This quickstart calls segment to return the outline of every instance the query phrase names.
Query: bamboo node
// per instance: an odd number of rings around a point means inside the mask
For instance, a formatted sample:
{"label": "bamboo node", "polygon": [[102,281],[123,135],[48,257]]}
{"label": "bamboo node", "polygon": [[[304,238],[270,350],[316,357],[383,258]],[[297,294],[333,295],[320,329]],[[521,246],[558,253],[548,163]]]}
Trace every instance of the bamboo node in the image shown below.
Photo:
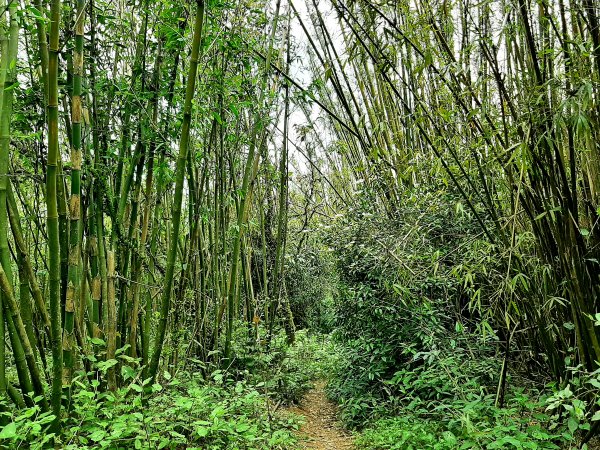
{"label": "bamboo node", "polygon": [[65,310],[65,312],[73,313],[74,311],[75,286],[74,286],[72,282],[69,282],[66,293]]}
{"label": "bamboo node", "polygon": [[70,216],[71,220],[79,220],[80,216],[80,196],[77,194],[73,194],[70,198],[70,206],[69,204]]}
{"label": "bamboo node", "polygon": [[97,256],[98,254],[98,244],[97,237],[95,236],[93,236],[89,238],[89,242],[90,254],[92,256]]}
{"label": "bamboo node", "polygon": [[93,280],[92,285],[92,298],[95,300],[99,300],[101,295],[101,282],[100,277],[96,276]]}
{"label": "bamboo node", "polygon": [[79,244],[78,244],[71,247],[69,253],[68,264],[71,266],[77,266],[79,262],[80,247]]}
{"label": "bamboo node", "polygon": [[79,75],[80,77],[83,73],[83,53],[77,52],[79,51],[74,51],[73,58],[73,71],[74,75]]}
{"label": "bamboo node", "polygon": [[71,161],[73,170],[81,170],[82,162],[82,154],[81,149],[72,148],[71,153]]}
{"label": "bamboo node", "polygon": [[75,34],[79,36],[83,36],[84,34],[84,20],[85,16],[83,12],[84,11],[78,11],[78,17],[76,22],[75,33]]}
{"label": "bamboo node", "polygon": [[71,334],[65,329],[63,332],[63,351],[68,352],[72,351],[72,343]]}
{"label": "bamboo node", "polygon": [[72,100],[72,122],[75,123],[81,123],[82,111],[82,104],[81,97],[77,95],[73,95]]}

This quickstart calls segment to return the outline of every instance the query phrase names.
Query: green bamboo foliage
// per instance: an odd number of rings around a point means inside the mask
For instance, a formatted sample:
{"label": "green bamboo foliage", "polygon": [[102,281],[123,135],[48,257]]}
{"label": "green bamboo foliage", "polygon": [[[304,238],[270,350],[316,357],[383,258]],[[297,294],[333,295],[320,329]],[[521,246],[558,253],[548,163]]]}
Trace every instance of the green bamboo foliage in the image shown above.
{"label": "green bamboo foliage", "polygon": [[[299,26],[307,35],[307,51],[295,59],[295,40],[280,22],[281,1],[265,2],[266,12],[248,11],[249,3],[205,5],[142,1],[134,3],[76,0],[66,7],[53,0],[47,22],[44,2],[36,1],[17,15],[30,33],[21,33],[18,73],[10,70],[8,22],[0,29],[2,80],[0,184],[0,252],[4,301],[0,323],[1,348],[0,392],[8,391],[16,406],[33,403],[29,391],[41,392],[37,365],[50,369],[52,412],[64,420],[71,389],[79,389],[73,381],[80,368],[98,384],[98,391],[123,389],[133,369],[160,383],[161,366],[171,372],[191,354],[211,370],[215,364],[227,368],[234,357],[236,329],[245,329],[249,346],[268,342],[282,324],[292,342],[295,330],[285,282],[290,254],[303,252],[314,238],[309,232],[319,213],[333,217],[351,207],[359,190],[373,195],[373,208],[395,218],[401,213],[407,193],[429,186],[459,195],[481,228],[481,240],[493,248],[505,275],[483,309],[492,326],[513,338],[538,344],[558,378],[565,373],[563,359],[570,346],[578,346],[582,364],[592,367],[600,352],[594,321],[597,276],[594,268],[600,159],[596,156],[598,79],[593,22],[598,9],[550,1],[547,8],[517,0],[506,5],[506,29],[489,4],[469,8],[460,2],[442,7],[431,2],[311,1],[290,3],[291,30]],[[543,289],[522,288],[514,281],[519,272],[540,280],[539,260],[553,271]],[[293,77],[300,64],[312,72],[314,80],[305,87]],[[16,92],[19,114],[11,124],[8,95]],[[567,299],[564,305],[547,306],[550,296]],[[556,326],[557,321],[573,323],[575,334]],[[527,232],[536,237],[536,246],[521,244]],[[10,378],[18,388],[13,390],[2,373],[8,361]],[[511,360],[510,345],[501,348],[507,365]],[[3,19],[22,6],[13,0]],[[306,160],[306,168],[292,170],[296,159]],[[287,236],[297,228],[302,231],[294,242]],[[577,50],[577,45],[591,48],[588,55]],[[20,84],[11,90],[15,73]],[[52,361],[45,360],[51,346]]]}
{"label": "green bamboo foliage", "polygon": [[[598,161],[590,138],[597,134],[598,27],[596,10],[589,2],[565,7],[564,2],[547,2],[538,6],[522,0],[507,3],[502,21],[491,3],[483,3],[472,9],[462,4],[440,6],[424,1],[379,5],[372,2],[335,0],[330,5],[337,16],[344,42],[342,54],[321,16],[329,5],[312,2],[312,30],[303,22],[315,60],[313,72],[318,79],[318,98],[330,111],[331,131],[347,150],[341,156],[352,179],[378,194],[378,206],[392,216],[403,207],[399,193],[408,186],[436,184],[436,177],[444,177],[460,195],[500,255],[508,254],[505,278],[493,304],[485,308],[491,321],[510,337],[516,328],[530,330],[529,342],[540,342],[540,350],[549,356],[549,366],[559,380],[565,376],[564,356],[575,343],[581,362],[591,371],[599,354],[598,333],[590,318],[595,310],[599,279],[593,261],[597,260],[597,187]],[[575,334],[553,325],[555,318],[574,325]],[[519,238],[532,232],[536,247],[525,248]],[[541,260],[552,271],[551,282],[535,262]],[[578,53],[574,41],[593,50],[587,55]],[[522,275],[532,276],[531,284],[517,282]],[[363,109],[362,118],[355,122],[352,114]],[[556,297],[568,299],[566,305],[552,302]],[[543,291],[532,289],[534,284],[545,286]],[[556,83],[566,83],[566,89],[556,87]],[[340,117],[349,127],[340,127]],[[346,78],[350,69],[354,78]]]}
{"label": "green bamboo foliage", "polygon": [[[48,123],[48,157],[43,153],[45,128],[34,130],[40,136],[39,161],[46,164],[46,189],[28,181],[15,181],[15,198],[9,198],[8,215],[14,238],[24,325],[44,364],[47,343],[44,333],[49,335],[53,351],[52,404],[56,408],[58,371],[60,367],[62,395],[69,395],[71,381],[80,362],[87,370],[93,366],[88,358],[77,359],[76,348],[95,353],[96,359],[115,359],[102,353],[110,341],[111,355],[127,342],[129,357],[141,356],[147,370],[160,359],[160,347],[167,343],[174,348],[169,363],[177,363],[183,341],[197,337],[196,353],[206,358],[223,343],[218,334],[224,332],[228,348],[236,321],[242,317],[257,324],[268,300],[273,313],[263,312],[273,320],[285,303],[282,280],[286,228],[287,178],[285,174],[278,185],[265,175],[270,191],[253,193],[256,178],[264,176],[263,168],[287,167],[287,148],[279,161],[272,165],[268,151],[271,104],[275,105],[279,79],[269,82],[269,70],[262,70],[247,98],[237,86],[235,115],[243,120],[235,120],[225,102],[234,91],[218,72],[230,74],[240,71],[251,78],[257,63],[247,61],[244,49],[207,46],[207,79],[222,91],[215,97],[210,90],[191,93],[202,98],[198,118],[208,116],[206,110],[216,110],[221,119],[210,117],[210,127],[191,127],[195,118],[189,118],[190,135],[179,145],[188,146],[192,135],[206,149],[202,158],[187,149],[185,161],[170,179],[169,149],[175,139],[172,118],[176,109],[186,105],[177,79],[188,18],[186,8],[171,4],[163,10],[145,2],[130,24],[139,32],[129,35],[120,19],[109,25],[104,15],[97,23],[98,3],[75,2],[66,21],[61,21],[62,4],[52,3],[48,22],[43,18],[44,2],[36,2],[26,20],[34,20],[38,31],[32,38],[39,51],[30,61],[40,65],[26,75],[43,96]],[[269,242],[264,270],[269,271],[259,295],[254,292],[252,221],[258,201],[278,198],[280,206],[271,208],[264,223]],[[33,381],[12,315],[6,321],[23,392],[31,391]],[[74,36],[73,55],[66,53],[66,95],[58,97],[58,81],[61,26],[72,21],[76,26],[65,29],[65,37]],[[83,69],[84,6],[89,6],[90,51],[87,76]],[[271,62],[277,59],[275,48],[279,40],[276,20],[262,39]],[[118,365],[106,381],[99,370],[95,376],[112,390],[120,385]],[[231,10],[235,33],[246,36],[242,10]],[[136,49],[132,54],[123,51],[116,39],[107,39],[109,28]],[[70,144],[70,164],[61,162],[60,143]],[[162,314],[165,296],[162,282],[171,278],[167,313]],[[177,212],[177,173],[183,173],[181,207]],[[169,321],[185,321],[182,331],[169,335]],[[179,214],[179,244],[173,237],[175,223],[167,219]],[[164,247],[176,249],[164,265],[161,254]],[[251,108],[246,100],[260,97],[260,108]],[[213,31],[225,25],[216,20],[207,39],[214,39]],[[192,321],[186,314],[190,304],[197,306]],[[33,219],[33,227],[21,228],[20,220]],[[90,161],[90,171],[81,172],[82,161]],[[241,145],[252,150],[249,159],[239,149]],[[172,20],[172,31],[158,24]],[[154,71],[150,77],[144,69],[154,63]],[[113,159],[111,153],[116,147],[122,158]],[[90,139],[85,139],[85,124],[89,124]],[[46,228],[38,218],[45,216],[49,219]],[[116,267],[109,272],[110,253]],[[46,208],[38,202],[43,194],[46,198]],[[62,362],[57,358],[56,348],[61,348]],[[87,338],[92,338],[93,348],[87,348]],[[89,97],[83,99],[87,80]],[[64,127],[58,127],[61,111]],[[89,102],[90,115],[82,105]],[[35,306],[29,315],[31,297]],[[45,27],[51,30],[48,43]],[[177,261],[183,262],[180,276]],[[167,262],[174,255],[173,267]]]}

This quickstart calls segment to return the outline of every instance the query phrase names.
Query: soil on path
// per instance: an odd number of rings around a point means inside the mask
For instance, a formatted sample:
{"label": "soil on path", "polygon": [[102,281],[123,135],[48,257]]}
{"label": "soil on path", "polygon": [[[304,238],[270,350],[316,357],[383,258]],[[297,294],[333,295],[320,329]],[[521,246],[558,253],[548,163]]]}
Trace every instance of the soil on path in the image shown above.
{"label": "soil on path", "polygon": [[301,448],[305,450],[354,450],[351,436],[337,422],[337,407],[327,399],[324,391],[325,381],[317,381],[314,387],[303,398],[298,406],[287,407],[287,411],[305,417],[305,422],[299,430],[299,434],[302,439]]}

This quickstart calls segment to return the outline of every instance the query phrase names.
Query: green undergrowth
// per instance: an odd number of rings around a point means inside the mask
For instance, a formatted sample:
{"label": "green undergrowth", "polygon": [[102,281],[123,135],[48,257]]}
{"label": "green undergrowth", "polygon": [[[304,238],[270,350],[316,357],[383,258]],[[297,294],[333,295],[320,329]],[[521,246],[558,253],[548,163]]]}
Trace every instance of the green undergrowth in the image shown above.
{"label": "green undergrowth", "polygon": [[368,425],[357,441],[359,448],[372,450],[397,449],[415,450],[420,449],[544,449],[579,448],[574,445],[573,435],[562,427],[552,429],[550,415],[544,412],[544,402],[533,401],[523,394],[512,399],[509,405],[504,408],[496,408],[491,397],[474,397],[469,401],[454,401],[437,404],[431,408],[408,409],[396,417],[379,419]]}
{"label": "green undergrowth", "polygon": [[[476,219],[462,207],[460,197],[448,189],[414,188],[404,194],[402,209],[393,216],[383,215],[375,209],[372,195],[367,189],[356,198],[355,206],[336,222],[323,227],[324,240],[335,263],[337,279],[332,305],[332,339],[338,346],[327,389],[328,396],[340,405],[340,418],[347,427],[357,431],[357,448],[364,450],[407,449],[580,449],[595,421],[599,420],[600,380],[597,375],[574,366],[559,384],[551,384],[551,374],[539,372],[547,363],[539,345],[519,329],[511,343],[506,389],[500,389],[508,322],[513,313],[497,316],[513,300],[514,286],[504,284],[507,268],[481,233]],[[565,368],[574,364],[576,351],[563,354]]]}
{"label": "green undergrowth", "polygon": [[516,369],[508,374],[504,406],[497,406],[496,396],[502,362],[501,355],[493,350],[497,345],[494,336],[483,337],[458,326],[452,331],[437,326],[435,317],[439,317],[439,313],[421,311],[420,317],[414,310],[410,325],[398,325],[396,341],[385,343],[366,332],[345,341],[338,349],[338,360],[327,389],[328,395],[340,405],[340,417],[347,427],[358,430],[357,447],[364,450],[475,449],[564,449],[587,448],[581,444],[594,421],[600,419],[600,414],[592,415],[589,405],[598,402],[599,372],[588,373],[575,366],[568,384],[559,385],[529,380],[521,377]]}
{"label": "green undergrowth", "polygon": [[[323,377],[332,361],[328,352],[329,339],[299,331],[296,335],[296,342],[291,346],[286,343],[285,333],[277,332],[268,344],[263,338],[249,343],[239,336],[229,370],[217,369],[196,360],[176,370],[164,371],[159,378],[160,382],[152,384],[143,380],[137,362],[119,352],[117,360],[94,362],[94,369],[85,376],[81,372],[74,382],[69,418],[63,420],[63,432],[60,438],[46,432],[54,416],[35,407],[11,411],[10,423],[0,431],[0,448],[45,448],[54,441],[54,445],[66,449],[180,449],[292,449],[297,447],[295,432],[303,419],[276,411],[278,406],[298,401],[311,386],[314,379]],[[124,387],[114,392],[107,392],[101,382],[95,380],[96,368],[104,376],[108,368],[116,364],[124,381]]]}
{"label": "green undergrowth", "polygon": [[328,377],[337,362],[335,355],[334,345],[329,335],[309,332],[305,330],[300,330],[295,333],[295,341],[293,345],[288,345],[285,333],[281,332],[276,333],[268,344],[265,339],[259,338],[255,344],[247,345],[241,335],[246,330],[238,329],[236,333],[235,343],[233,347],[233,361],[229,371],[236,376],[246,379],[256,385],[260,384],[263,392],[277,404],[286,404],[297,403],[312,386],[314,380]]}
{"label": "green undergrowth", "polygon": [[[156,384],[142,378],[139,360],[127,357],[123,350],[118,351],[116,360],[92,361],[92,370],[86,374],[80,372],[74,381],[68,418],[63,419],[62,433],[59,437],[47,432],[54,417],[48,412],[42,412],[38,406],[24,409],[10,409],[10,424],[0,430],[0,448],[23,448],[40,449],[52,445],[67,449],[205,449],[209,450],[240,449],[294,449],[298,446],[295,433],[302,421],[301,417],[281,413],[279,406],[297,402],[312,385],[314,380],[327,377],[336,363],[335,348],[329,336],[298,331],[294,344],[288,345],[283,330],[278,330],[270,341],[261,337],[267,334],[263,328],[249,341],[247,327],[238,325],[232,359],[226,370],[192,358],[184,366],[162,372]],[[108,392],[101,381],[109,368],[117,367],[125,385],[115,392]]]}
{"label": "green undergrowth", "polygon": [[559,386],[553,383],[540,386],[515,374],[509,375],[504,405],[497,406],[496,397],[497,377],[501,361],[493,355],[486,355],[487,344],[472,345],[477,342],[473,336],[455,337],[446,342],[440,341],[437,349],[427,352],[416,353],[388,379],[369,377],[369,369],[359,365],[356,341],[344,347],[328,387],[329,396],[340,404],[341,418],[347,427],[358,430],[357,448],[366,450],[540,449],[587,449],[582,442],[594,422],[600,419],[600,413],[592,414],[588,406],[592,402],[598,404],[598,387],[600,383],[600,370],[590,374],[577,367],[572,368],[573,375],[566,385]]}
{"label": "green undergrowth", "polygon": [[[144,383],[137,379],[130,380],[130,384],[114,393],[96,391],[97,384],[93,382],[78,389],[73,398],[71,416],[63,425],[65,432],[58,441],[60,449],[137,449],[146,448],[233,449],[282,449],[293,448],[295,440],[293,432],[298,426],[297,420],[270,414],[269,405],[259,386],[254,386],[248,382],[228,380],[222,371],[215,371],[208,380],[183,371],[172,377],[166,374],[163,382],[152,386],[147,405],[143,402]],[[43,448],[50,438],[42,432],[53,417],[35,407],[14,414],[12,423],[3,429],[1,435],[3,448]]]}

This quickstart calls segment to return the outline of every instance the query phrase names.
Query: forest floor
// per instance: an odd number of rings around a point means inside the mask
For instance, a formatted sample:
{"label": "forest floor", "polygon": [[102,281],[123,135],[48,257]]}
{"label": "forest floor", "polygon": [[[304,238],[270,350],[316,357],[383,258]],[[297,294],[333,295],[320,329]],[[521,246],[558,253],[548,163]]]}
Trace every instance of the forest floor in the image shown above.
{"label": "forest floor", "polygon": [[326,382],[322,380],[318,380],[310,391],[304,396],[299,405],[286,408],[286,411],[304,417],[305,421],[298,433],[300,437],[303,441],[301,445],[304,450],[350,450],[354,449],[353,440],[351,435],[341,427],[337,420],[337,407],[327,399],[324,390]]}

